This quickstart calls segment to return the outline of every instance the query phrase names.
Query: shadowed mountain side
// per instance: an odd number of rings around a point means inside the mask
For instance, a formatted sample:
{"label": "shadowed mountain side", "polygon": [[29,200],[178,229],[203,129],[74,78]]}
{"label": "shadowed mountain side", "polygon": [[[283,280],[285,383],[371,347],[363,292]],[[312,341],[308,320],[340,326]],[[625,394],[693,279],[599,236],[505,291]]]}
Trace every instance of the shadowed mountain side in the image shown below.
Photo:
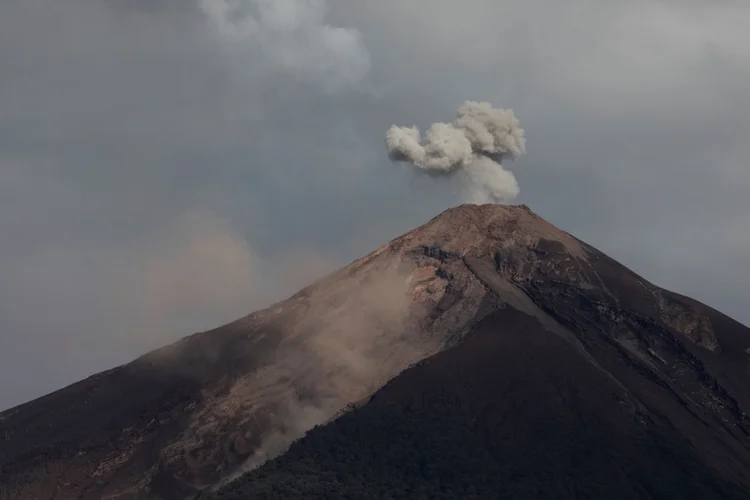
{"label": "shadowed mountain side", "polygon": [[[523,206],[463,205],[452,209],[281,302],[218,329],[193,335],[119,368],[104,372],[37,400],[0,413],[0,500],[23,498],[87,499],[113,498],[188,499],[224,483],[284,452],[296,438],[367,398],[408,367],[460,342],[486,317],[508,306],[533,318],[569,346],[601,376],[623,390],[623,404],[645,422],[655,422],[681,436],[685,447],[695,449],[702,463],[729,480],[746,484],[750,475],[750,330],[724,315],[693,300],[662,290],[576,238],[558,229]],[[601,404],[592,399],[591,413]]]}
{"label": "shadowed mountain side", "polygon": [[273,499],[417,499],[580,498],[645,499],[670,498],[737,499],[750,497],[750,490],[743,490],[704,464],[695,450],[688,447],[663,418],[655,418],[634,405],[626,390],[596,367],[559,336],[545,329],[536,319],[508,308],[491,314],[459,345],[432,357],[389,382],[370,402],[327,425],[314,429],[285,454],[231,484],[212,497],[218,500]]}

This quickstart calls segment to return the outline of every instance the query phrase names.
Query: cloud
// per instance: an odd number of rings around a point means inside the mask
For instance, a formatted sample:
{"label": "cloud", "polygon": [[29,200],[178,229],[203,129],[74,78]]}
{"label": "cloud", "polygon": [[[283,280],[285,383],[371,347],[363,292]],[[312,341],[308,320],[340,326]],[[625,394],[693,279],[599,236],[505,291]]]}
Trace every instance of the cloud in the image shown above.
{"label": "cloud", "polygon": [[289,296],[301,288],[335,270],[336,264],[329,260],[314,246],[304,242],[295,242],[276,250],[273,255],[259,255],[250,243],[229,221],[206,209],[191,209],[180,215],[168,229],[153,234],[142,243],[140,251],[131,253],[126,287],[120,276],[114,276],[111,285],[119,296],[119,303],[128,305],[125,314],[132,329],[126,336],[142,351],[146,346],[156,348],[182,335],[219,326]]}
{"label": "cloud", "polygon": [[247,241],[232,228],[230,224],[208,211],[194,210],[184,214],[176,224],[171,233],[157,241],[153,249],[144,255],[139,265],[142,276],[142,293],[137,293],[144,299],[144,312],[150,323],[162,329],[175,328],[174,319],[179,317],[187,325],[206,325],[219,324],[241,315],[250,308],[257,307],[264,293],[262,279],[256,267],[259,263]]}
{"label": "cloud", "polygon": [[332,92],[355,86],[365,78],[371,67],[370,56],[357,29],[332,26],[324,22],[327,9],[325,0],[199,0],[199,5],[218,32],[228,43],[247,44],[252,49],[260,50],[275,63],[299,77],[322,84],[326,91]]}

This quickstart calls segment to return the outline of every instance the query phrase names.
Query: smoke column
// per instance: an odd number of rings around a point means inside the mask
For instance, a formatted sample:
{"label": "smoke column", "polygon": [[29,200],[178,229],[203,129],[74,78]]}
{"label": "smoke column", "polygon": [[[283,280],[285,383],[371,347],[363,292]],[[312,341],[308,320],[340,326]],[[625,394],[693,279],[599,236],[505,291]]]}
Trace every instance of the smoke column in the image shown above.
{"label": "smoke column", "polygon": [[416,126],[409,127],[391,126],[385,135],[389,156],[393,161],[410,163],[420,171],[432,176],[447,175],[460,175],[470,189],[473,203],[508,201],[514,199],[520,192],[515,176],[501,165],[502,159],[508,155],[518,157],[525,154],[525,133],[511,109],[497,109],[487,102],[466,101],[458,110],[456,120],[452,123],[435,123],[427,130],[424,140]]}

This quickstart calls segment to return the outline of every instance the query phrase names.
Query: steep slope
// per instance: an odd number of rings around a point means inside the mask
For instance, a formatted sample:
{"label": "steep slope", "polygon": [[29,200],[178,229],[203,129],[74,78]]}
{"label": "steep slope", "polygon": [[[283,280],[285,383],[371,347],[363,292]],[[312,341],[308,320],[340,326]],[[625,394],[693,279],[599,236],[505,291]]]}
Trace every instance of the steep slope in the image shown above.
{"label": "steep slope", "polygon": [[[50,395],[0,414],[0,498],[129,498],[146,495],[150,498],[186,498],[220,481],[247,460],[250,466],[278,453],[313,425],[329,420],[345,406],[360,401],[411,364],[440,349],[444,339],[472,321],[479,303],[465,302],[466,318],[447,317],[441,321],[436,301],[415,291],[412,273],[419,272],[414,262],[401,260],[383,249],[283,302],[214,331],[197,334],[145,356],[129,364],[92,377]],[[422,309],[436,312],[434,329],[421,329]],[[475,284],[477,296],[482,288]]]}
{"label": "steep slope", "polygon": [[189,498],[278,454],[305,431],[336,416],[345,407],[363,401],[407,367],[462,341],[483,319],[509,308],[534,318],[543,330],[555,335],[604,381],[621,389],[620,407],[630,423],[673,430],[707,467],[727,481],[747,484],[750,443],[747,410],[750,405],[750,333],[747,328],[703,305],[654,286],[587,245],[547,223],[524,206],[457,206],[281,303],[216,330],[197,334],[126,365],[103,373],[45,397],[0,414],[0,498]]}
{"label": "steep slope", "polygon": [[563,339],[543,327],[536,319],[508,307],[491,314],[457,347],[441,352],[392,380],[366,404],[328,425],[314,429],[285,454],[224,488],[214,498],[221,500],[268,499],[384,498],[399,499],[596,498],[619,499],[656,498],[745,499],[750,495],[708,467],[665,423],[633,410],[626,390],[588,361]]}

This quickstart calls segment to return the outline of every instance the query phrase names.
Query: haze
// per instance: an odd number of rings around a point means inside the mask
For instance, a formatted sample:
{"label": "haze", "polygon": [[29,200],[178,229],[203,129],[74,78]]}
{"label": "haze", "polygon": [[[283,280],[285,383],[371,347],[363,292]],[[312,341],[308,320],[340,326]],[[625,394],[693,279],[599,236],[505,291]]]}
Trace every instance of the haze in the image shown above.
{"label": "haze", "polygon": [[382,135],[392,124],[426,126],[451,117],[464,100],[488,101],[514,110],[526,130],[528,155],[510,165],[522,189],[516,201],[624,263],[658,285],[694,297],[747,324],[750,229],[750,99],[750,6],[745,2],[601,2],[396,0],[318,2],[241,1],[257,22],[236,22],[221,0],[140,2],[111,0],[9,0],[0,6],[0,409],[22,403],[193,332],[222,324],[267,304],[466,199],[456,183],[430,178],[389,162]]}

